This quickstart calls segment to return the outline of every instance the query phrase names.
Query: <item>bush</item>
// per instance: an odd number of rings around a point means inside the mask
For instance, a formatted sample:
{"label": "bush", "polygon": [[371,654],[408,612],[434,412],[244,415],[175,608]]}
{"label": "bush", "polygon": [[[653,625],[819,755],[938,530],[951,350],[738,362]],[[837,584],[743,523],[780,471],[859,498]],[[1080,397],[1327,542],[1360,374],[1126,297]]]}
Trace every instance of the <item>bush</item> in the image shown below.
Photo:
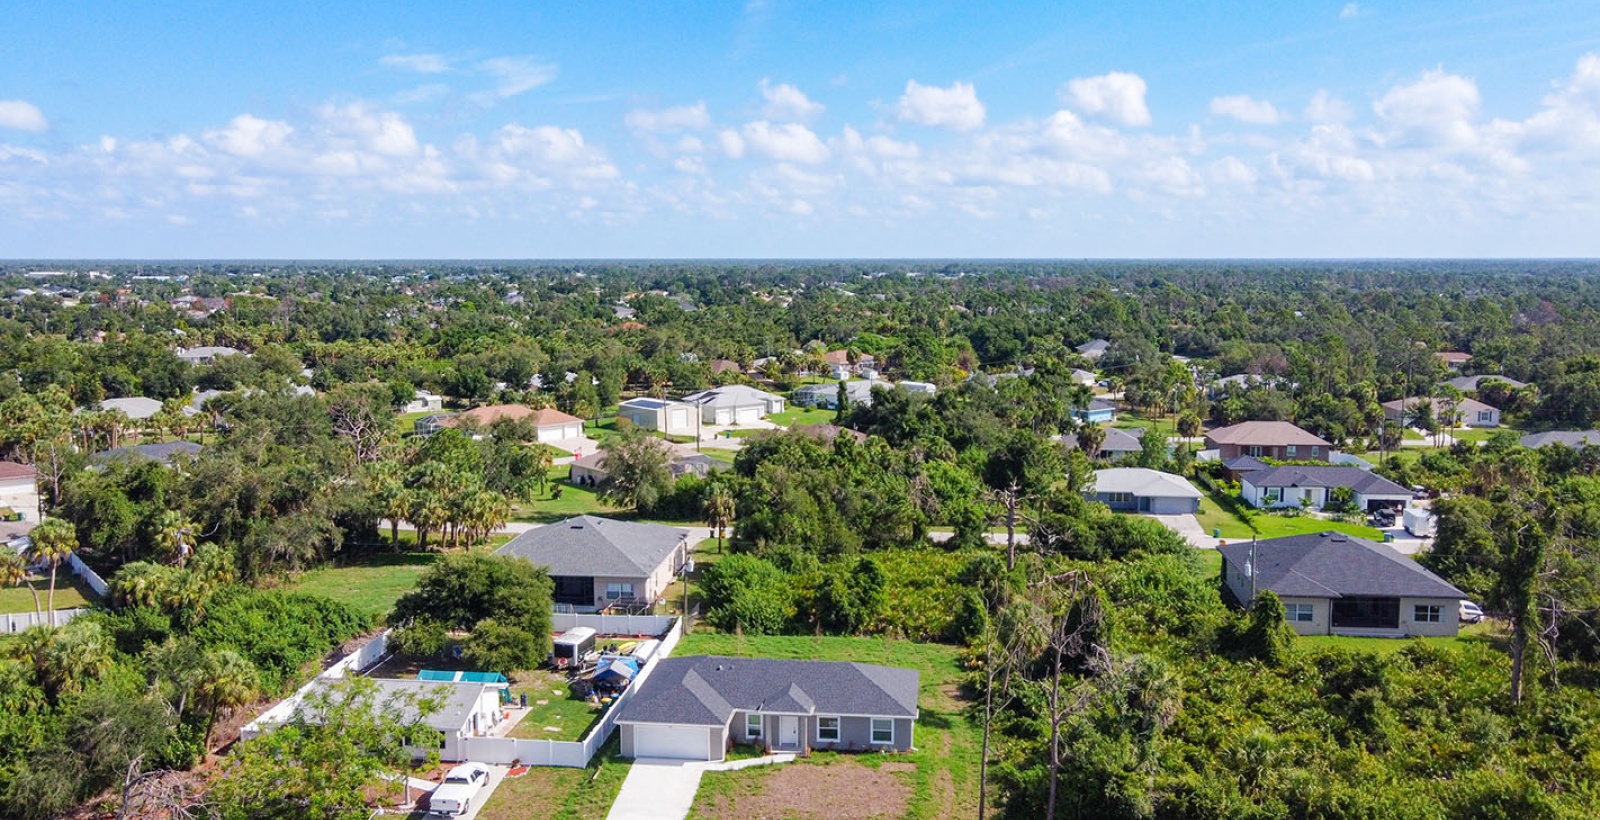
{"label": "bush", "polygon": [[416,660],[427,660],[436,658],[442,655],[448,643],[448,633],[443,624],[434,618],[417,618],[407,625],[394,629],[390,635],[389,648],[396,653]]}
{"label": "bush", "polygon": [[480,621],[465,644],[464,658],[468,664],[481,670],[498,672],[508,675],[515,671],[534,668],[543,660],[549,649],[541,646],[537,636],[518,626],[501,623],[491,618]]}
{"label": "bush", "polygon": [[341,603],[319,596],[270,590],[229,591],[220,595],[205,618],[192,633],[205,649],[227,647],[239,652],[260,670],[263,689],[269,692],[277,691],[293,679],[299,667],[322,656],[348,638],[360,633],[369,626],[367,619]]}

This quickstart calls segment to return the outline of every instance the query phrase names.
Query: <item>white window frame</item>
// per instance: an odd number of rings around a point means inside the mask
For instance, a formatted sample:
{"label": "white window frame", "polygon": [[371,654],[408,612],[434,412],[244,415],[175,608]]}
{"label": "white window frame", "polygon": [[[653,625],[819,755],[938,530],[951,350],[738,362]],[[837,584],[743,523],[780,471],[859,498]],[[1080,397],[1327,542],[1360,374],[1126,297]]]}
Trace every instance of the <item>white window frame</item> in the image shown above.
{"label": "white window frame", "polygon": [[1259,458],[1263,456],[1263,447],[1259,445],[1249,445],[1244,448],[1246,456]]}
{"label": "white window frame", "polygon": [[614,601],[624,598],[630,598],[634,597],[634,584],[631,582],[606,582],[604,594],[606,600]]}
{"label": "white window frame", "polygon": [[1437,605],[1415,604],[1413,614],[1413,621],[1419,623],[1442,623],[1443,606]]}
{"label": "white window frame", "polygon": [[[842,719],[837,716],[817,716],[815,734],[817,743],[840,743],[842,736]],[[827,720],[832,722],[832,738],[824,735],[824,724]]]}
{"label": "white window frame", "polygon": [[746,715],[745,735],[749,739],[764,739],[764,733],[763,716],[759,713],[751,712]]}
{"label": "white window frame", "polygon": [[1296,458],[1297,452],[1297,445],[1290,444],[1285,446],[1285,453],[1286,459],[1292,459]]}
{"label": "white window frame", "polygon": [[1481,423],[1488,423],[1493,421],[1493,411],[1484,410],[1486,411],[1478,411],[1478,421]]}
{"label": "white window frame", "polygon": [[1310,623],[1314,621],[1314,605],[1307,603],[1285,603],[1285,617],[1288,622]]}
{"label": "white window frame", "polygon": [[1263,498],[1267,504],[1275,504],[1280,502],[1283,497],[1283,493],[1282,488],[1274,487],[1269,487],[1264,490]]}
{"label": "white window frame", "polygon": [[1311,455],[1314,460],[1320,458],[1320,445],[1311,445]]}
{"label": "white window frame", "polygon": [[[895,721],[890,718],[879,718],[875,717],[870,719],[870,731],[869,738],[871,743],[875,745],[893,745],[895,741]],[[888,738],[885,740],[880,740],[878,736],[880,729],[880,724],[887,724]]]}

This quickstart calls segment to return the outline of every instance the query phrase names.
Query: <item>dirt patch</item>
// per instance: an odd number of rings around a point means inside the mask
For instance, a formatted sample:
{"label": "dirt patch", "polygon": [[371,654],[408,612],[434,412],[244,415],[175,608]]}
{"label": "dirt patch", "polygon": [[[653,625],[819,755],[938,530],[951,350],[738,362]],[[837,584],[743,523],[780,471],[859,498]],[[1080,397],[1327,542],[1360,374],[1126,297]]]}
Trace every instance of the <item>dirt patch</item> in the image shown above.
{"label": "dirt patch", "polygon": [[800,763],[781,766],[765,777],[759,793],[720,800],[703,816],[720,820],[778,820],[782,818],[843,818],[847,820],[905,816],[911,791],[901,778],[895,776],[891,767],[906,766],[914,768],[912,764],[890,763],[875,769],[853,762],[837,762],[827,765]]}

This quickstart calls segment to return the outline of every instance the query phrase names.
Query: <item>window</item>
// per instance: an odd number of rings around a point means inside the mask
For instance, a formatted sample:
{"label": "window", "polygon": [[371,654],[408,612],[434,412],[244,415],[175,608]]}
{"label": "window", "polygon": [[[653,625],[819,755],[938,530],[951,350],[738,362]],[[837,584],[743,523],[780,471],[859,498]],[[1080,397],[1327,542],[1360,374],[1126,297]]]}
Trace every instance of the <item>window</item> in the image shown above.
{"label": "window", "polygon": [[840,738],[840,717],[817,717],[817,741],[822,742],[838,742]]}
{"label": "window", "polygon": [[1290,622],[1312,622],[1314,615],[1312,604],[1304,603],[1290,603],[1285,605],[1286,620]]}
{"label": "window", "polygon": [[1478,422],[1487,424],[1489,423],[1493,423],[1493,411],[1478,411],[1477,418]]}
{"label": "window", "polygon": [[876,744],[892,744],[894,740],[894,719],[876,718],[871,718],[871,743]]}
{"label": "window", "polygon": [[1245,455],[1253,457],[1263,457],[1263,447],[1256,445],[1252,445],[1244,448],[1245,450]]}
{"label": "window", "polygon": [[1282,488],[1267,488],[1265,491],[1265,501],[1269,504],[1277,504],[1282,498]]}
{"label": "window", "polygon": [[605,589],[605,596],[607,600],[616,600],[634,597],[634,587],[632,583],[607,582]]}
{"label": "window", "polygon": [[1415,605],[1414,610],[1414,616],[1413,621],[1421,623],[1439,623],[1442,619],[1442,611],[1443,607],[1436,605]]}
{"label": "window", "polygon": [[1294,459],[1297,454],[1297,445],[1290,444],[1285,447],[1285,455],[1287,459]]}
{"label": "window", "polygon": [[1132,493],[1122,492],[1111,492],[1107,494],[1107,504],[1130,504],[1134,501]]}
{"label": "window", "polygon": [[760,739],[763,735],[763,724],[762,715],[758,713],[748,713],[746,717],[746,737],[750,739]]}
{"label": "window", "polygon": [[1314,445],[1311,448],[1311,455],[1312,459],[1316,459],[1320,458],[1320,446]]}

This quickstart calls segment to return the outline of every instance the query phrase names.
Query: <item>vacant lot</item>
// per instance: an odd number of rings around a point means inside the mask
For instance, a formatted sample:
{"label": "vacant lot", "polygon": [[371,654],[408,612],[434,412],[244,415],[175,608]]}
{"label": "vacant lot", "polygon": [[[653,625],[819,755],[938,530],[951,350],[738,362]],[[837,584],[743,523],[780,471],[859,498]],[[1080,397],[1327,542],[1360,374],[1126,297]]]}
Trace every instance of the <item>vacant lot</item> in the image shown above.
{"label": "vacant lot", "polygon": [[979,728],[967,719],[959,689],[959,650],[954,646],[880,638],[762,636],[695,633],[684,638],[674,655],[720,654],[732,656],[856,661],[917,669],[921,673],[919,703],[921,714],[915,728],[916,751],[905,754],[817,754],[806,760],[777,767],[758,767],[730,772],[708,772],[703,778],[692,817],[718,818],[771,817],[855,817],[964,818],[976,815],[981,737]]}

